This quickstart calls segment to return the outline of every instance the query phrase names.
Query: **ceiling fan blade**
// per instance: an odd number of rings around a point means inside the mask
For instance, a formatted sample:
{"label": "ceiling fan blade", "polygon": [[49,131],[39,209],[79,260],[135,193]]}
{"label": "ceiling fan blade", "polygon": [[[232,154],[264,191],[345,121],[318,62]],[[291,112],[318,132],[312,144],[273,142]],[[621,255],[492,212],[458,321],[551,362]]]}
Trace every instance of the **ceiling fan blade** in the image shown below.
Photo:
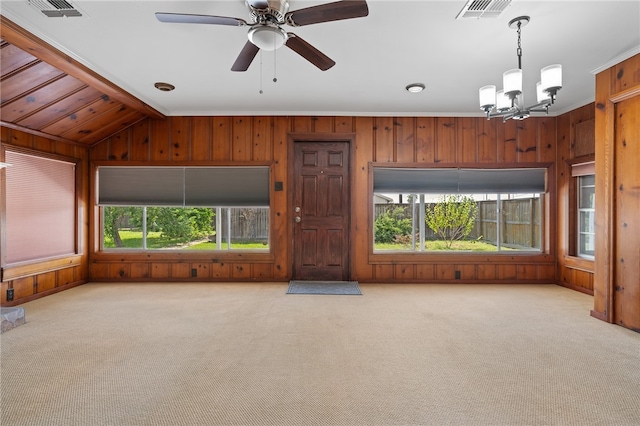
{"label": "ceiling fan blade", "polygon": [[301,9],[289,12],[285,16],[285,22],[292,26],[301,26],[313,24],[368,16],[368,10],[366,0],[344,0]]}
{"label": "ceiling fan blade", "polygon": [[288,35],[289,36],[285,44],[288,47],[306,59],[321,70],[325,71],[334,66],[335,62],[311,45],[293,33],[289,32]]}
{"label": "ceiling fan blade", "polygon": [[234,63],[231,69],[233,71],[246,71],[259,51],[259,48],[249,41],[248,40]]}
{"label": "ceiling fan blade", "polygon": [[160,22],[167,23],[183,23],[206,24],[218,25],[239,26],[243,26],[247,25],[247,22],[239,18],[227,17],[208,15],[185,14],[175,13],[156,12],[155,15]]}

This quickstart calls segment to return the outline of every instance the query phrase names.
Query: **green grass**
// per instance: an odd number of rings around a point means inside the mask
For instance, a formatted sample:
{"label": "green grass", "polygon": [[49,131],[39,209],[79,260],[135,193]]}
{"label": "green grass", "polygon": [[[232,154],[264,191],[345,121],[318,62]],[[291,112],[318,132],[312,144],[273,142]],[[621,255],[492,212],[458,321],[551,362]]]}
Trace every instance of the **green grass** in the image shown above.
{"label": "green grass", "polygon": [[[235,243],[231,242],[231,249],[267,249],[269,248],[268,244],[261,243],[257,242],[249,243]],[[216,250],[216,242],[203,242],[201,243],[195,244],[188,247],[188,249],[193,250]],[[227,245],[225,241],[222,244],[223,249],[226,249]]]}
{"label": "green grass", "polygon": [[[163,237],[160,232],[148,232],[147,237],[147,249],[153,250],[162,249],[178,249],[201,250],[216,250],[216,243],[207,241],[203,242],[194,241],[194,244],[188,244],[190,241],[184,238],[173,238]],[[123,230],[122,228],[119,232],[124,248],[138,249],[142,249],[142,231]],[[231,243],[231,249],[269,249],[268,245],[261,243]],[[108,249],[116,247],[112,239],[105,237],[104,248]],[[223,249],[226,249],[226,244],[223,244]]]}
{"label": "green grass", "polygon": [[[434,241],[425,241],[425,249],[428,251],[472,251],[476,252],[497,251],[497,247],[494,245],[489,243],[478,241],[455,241],[450,249],[447,247],[445,242],[441,240]],[[391,243],[375,243],[375,250],[402,251],[411,251],[411,246]],[[501,250],[515,250],[511,248],[501,247]]]}

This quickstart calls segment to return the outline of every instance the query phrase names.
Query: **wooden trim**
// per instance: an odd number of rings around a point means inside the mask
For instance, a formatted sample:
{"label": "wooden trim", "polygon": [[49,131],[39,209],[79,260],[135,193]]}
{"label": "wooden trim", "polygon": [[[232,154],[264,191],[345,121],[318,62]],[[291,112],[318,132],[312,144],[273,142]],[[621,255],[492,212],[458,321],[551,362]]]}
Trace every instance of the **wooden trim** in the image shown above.
{"label": "wooden trim", "polygon": [[71,283],[67,284],[48,290],[36,293],[30,296],[9,302],[6,302],[1,305],[4,307],[11,307],[15,306],[47,296],[75,287],[88,283],[85,279]]}
{"label": "wooden trim", "polygon": [[613,104],[618,103],[636,96],[640,96],[640,85],[638,85],[623,91],[611,95],[609,99]]}
{"label": "wooden trim", "polygon": [[164,119],[165,115],[146,104],[59,50],[27,31],[5,17],[0,15],[0,35],[2,39],[28,52],[34,56],[71,76],[76,78],[99,91],[133,109],[155,119]]}
{"label": "wooden trim", "polygon": [[479,252],[470,252],[454,251],[445,253],[430,251],[424,251],[422,252],[378,252],[370,253],[368,261],[372,264],[453,264],[466,263],[489,264],[500,264],[507,263],[539,265],[543,264],[554,265],[554,256],[550,254],[541,252],[523,252],[515,253],[506,251],[502,253],[495,252],[490,254]]}
{"label": "wooden trim", "polygon": [[567,288],[576,291],[592,296],[593,296],[593,290],[588,289],[571,284],[567,283],[558,283],[559,286]]}
{"label": "wooden trim", "polygon": [[186,251],[166,250],[118,250],[97,251],[92,254],[90,263],[109,263],[156,262],[179,263],[190,262],[194,261],[199,262],[208,262],[212,263],[229,262],[270,263],[274,263],[274,254],[266,251],[262,252],[238,251],[198,251],[190,250]]}
{"label": "wooden trim", "polygon": [[73,145],[82,147],[83,148],[87,148],[87,145],[79,142],[70,140],[57,136],[46,133],[36,130],[21,126],[16,124],[3,121],[0,121],[0,126],[6,127],[15,130],[19,131],[36,136],[43,137],[48,139]]}
{"label": "wooden trim", "polygon": [[50,260],[29,262],[5,266],[1,270],[1,282],[5,282],[17,279],[31,276],[43,273],[55,271],[75,266],[81,266],[82,262],[82,254],[78,254]]}
{"label": "wooden trim", "polygon": [[606,314],[607,313],[603,313],[593,310],[590,311],[590,316],[591,316],[602,321],[609,322],[608,317]]}
{"label": "wooden trim", "polygon": [[595,261],[591,259],[582,258],[574,256],[566,255],[564,258],[565,265],[567,268],[584,271],[585,272],[594,273],[595,267]]}

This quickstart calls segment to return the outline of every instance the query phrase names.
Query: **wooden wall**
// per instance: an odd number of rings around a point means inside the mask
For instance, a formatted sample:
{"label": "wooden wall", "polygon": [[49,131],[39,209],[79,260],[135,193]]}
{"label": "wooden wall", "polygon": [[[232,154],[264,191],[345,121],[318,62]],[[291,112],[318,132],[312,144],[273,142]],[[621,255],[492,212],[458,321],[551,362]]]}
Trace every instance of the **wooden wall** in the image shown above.
{"label": "wooden wall", "polygon": [[[93,215],[90,246],[90,275],[92,280],[191,280],[191,269],[198,269],[197,280],[287,280],[291,275],[291,208],[288,204],[288,137],[320,140],[344,135],[355,136],[351,172],[352,185],[351,278],[366,282],[556,282],[556,257],[555,248],[556,208],[555,204],[556,118],[548,117],[506,122],[481,118],[385,117],[172,117],[165,120],[144,120],[94,146],[89,153],[92,164],[176,164],[228,164],[254,162],[272,162],[273,180],[284,182],[284,191],[271,193],[272,205],[271,254],[246,254],[162,253],[120,254],[99,252],[96,225],[98,217]],[[435,166],[550,166],[549,194],[544,198],[546,251],[541,254],[374,254],[372,250],[372,207],[369,169],[372,162],[388,164],[412,164],[418,167]],[[460,271],[460,280],[455,279],[455,271]]]}
{"label": "wooden wall", "polygon": [[591,103],[557,117],[557,215],[558,230],[556,240],[557,248],[558,284],[589,294],[593,295],[594,271],[594,260],[577,257],[576,236],[577,197],[575,183],[575,178],[571,178],[571,163],[593,161],[595,157],[595,105]]}
{"label": "wooden wall", "polygon": [[593,316],[640,332],[640,171],[638,164],[640,157],[640,53],[596,75],[596,80],[595,125],[596,145],[596,248]]}
{"label": "wooden wall", "polygon": [[[89,188],[88,182],[89,170],[89,151],[87,147],[66,141],[37,136],[2,126],[0,130],[0,143],[24,148],[38,152],[54,154],[80,160],[79,164],[81,176],[77,193],[79,216],[79,232],[80,238],[78,255],[70,257],[28,264],[17,267],[3,268],[0,294],[2,306],[14,306],[36,298],[70,288],[87,282],[89,274],[88,263],[88,241],[89,219],[88,210]],[[8,288],[14,288],[14,300],[10,302],[6,300]]]}

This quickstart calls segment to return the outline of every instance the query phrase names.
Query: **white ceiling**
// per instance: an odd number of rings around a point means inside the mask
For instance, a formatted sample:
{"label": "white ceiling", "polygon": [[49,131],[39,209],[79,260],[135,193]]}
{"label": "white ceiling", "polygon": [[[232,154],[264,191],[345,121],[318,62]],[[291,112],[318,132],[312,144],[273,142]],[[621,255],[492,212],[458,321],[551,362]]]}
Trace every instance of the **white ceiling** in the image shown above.
{"label": "white ceiling", "polygon": [[[260,52],[246,72],[231,72],[230,68],[246,41],[246,27],[159,23],[154,16],[155,11],[228,16],[251,20],[243,0],[209,1],[106,1],[84,0],[70,1],[83,13],[83,17],[49,18],[25,0],[1,0],[0,10],[3,15],[56,47],[166,115],[330,115],[417,116],[482,116],[478,103],[478,88],[487,84],[502,86],[502,72],[517,67],[517,33],[507,26],[512,18],[528,14],[532,21],[522,29],[522,38],[525,104],[533,103],[540,67],[556,63],[563,64],[563,86],[549,114],[564,113],[594,100],[595,72],[640,52],[640,1],[516,0],[497,18],[455,20],[467,0],[424,1],[370,0],[368,17],[304,26],[292,31],[337,62],[335,66],[324,73],[285,46],[275,52]],[[290,11],[329,1],[290,0]],[[404,86],[414,82],[424,82],[427,90],[418,94],[407,93]],[[173,92],[161,92],[153,87],[158,80],[177,86]]]}

